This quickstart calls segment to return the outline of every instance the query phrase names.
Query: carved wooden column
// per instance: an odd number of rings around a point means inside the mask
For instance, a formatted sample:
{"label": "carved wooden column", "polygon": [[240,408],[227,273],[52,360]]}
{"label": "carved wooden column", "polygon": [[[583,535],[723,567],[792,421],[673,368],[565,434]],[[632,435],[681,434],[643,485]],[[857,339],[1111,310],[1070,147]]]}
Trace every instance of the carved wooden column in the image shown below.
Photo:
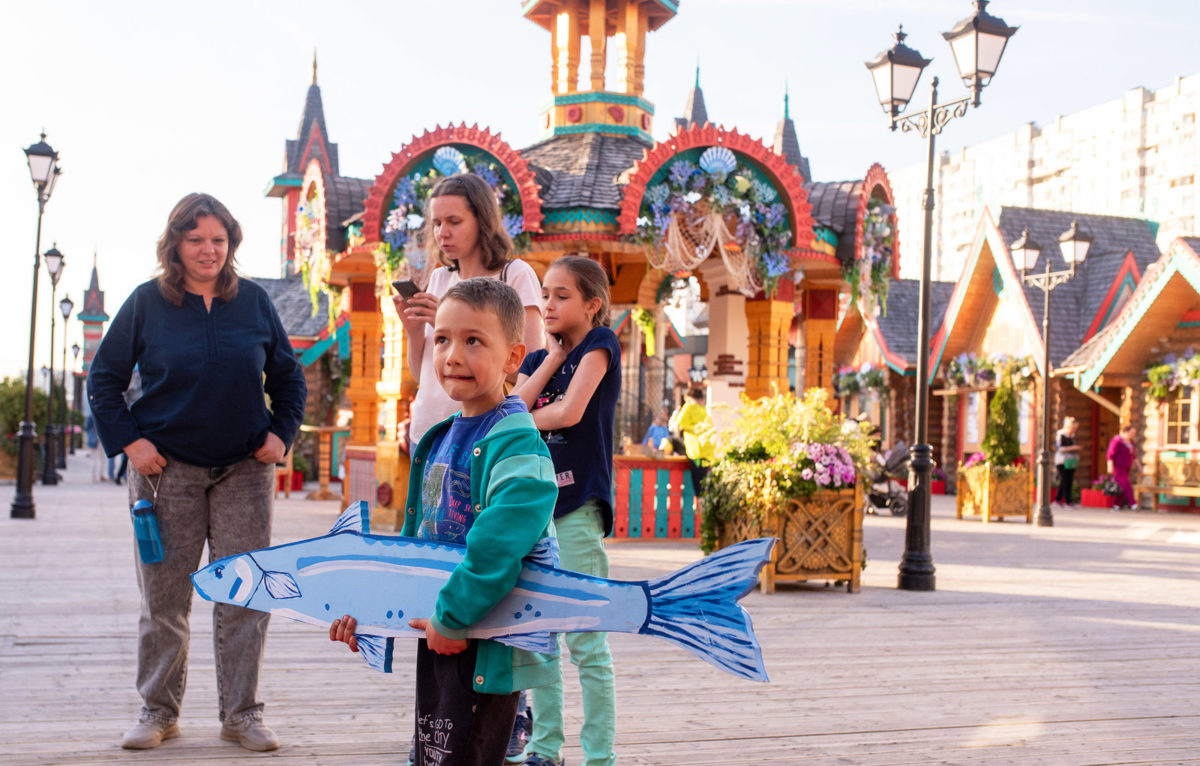
{"label": "carved wooden column", "polygon": [[605,87],[606,47],[606,0],[590,0],[590,6],[588,20],[588,30],[591,47],[590,72],[590,86],[592,91],[603,91]]}
{"label": "carved wooden column", "polygon": [[805,388],[819,387],[827,389],[832,397],[833,393],[832,377],[834,370],[834,348],[837,322],[838,294],[835,288],[806,288],[804,297],[803,328],[806,349],[805,368]]}
{"label": "carved wooden column", "polygon": [[379,395],[377,389],[381,373],[382,318],[375,292],[374,277],[370,279],[350,279],[351,377],[347,390],[353,414],[349,440],[347,445],[343,494],[343,504],[365,499],[373,507],[376,501],[375,467],[378,435]]}
{"label": "carved wooden column", "polygon": [[793,314],[794,283],[789,280],[782,280],[779,285],[776,295],[770,298],[762,296],[746,301],[745,308],[748,331],[748,364],[745,391],[748,396],[756,399],[776,393],[787,393],[789,389],[787,370],[788,344],[788,331]]}

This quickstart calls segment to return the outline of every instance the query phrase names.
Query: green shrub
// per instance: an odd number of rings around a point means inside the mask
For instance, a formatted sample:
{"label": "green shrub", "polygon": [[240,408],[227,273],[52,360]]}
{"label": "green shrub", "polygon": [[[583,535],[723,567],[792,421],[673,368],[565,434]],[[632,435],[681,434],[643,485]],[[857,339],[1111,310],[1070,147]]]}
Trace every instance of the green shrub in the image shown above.
{"label": "green shrub", "polygon": [[983,449],[988,461],[995,466],[1011,466],[1020,454],[1019,435],[1019,414],[1016,394],[1011,383],[1006,377],[1002,377],[990,404]]}

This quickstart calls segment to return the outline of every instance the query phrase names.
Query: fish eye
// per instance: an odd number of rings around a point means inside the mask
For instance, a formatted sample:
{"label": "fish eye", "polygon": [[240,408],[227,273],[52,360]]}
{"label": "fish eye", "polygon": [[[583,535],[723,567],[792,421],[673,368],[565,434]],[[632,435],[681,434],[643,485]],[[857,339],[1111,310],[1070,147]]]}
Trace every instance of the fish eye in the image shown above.
{"label": "fish eye", "polygon": [[219,566],[214,569],[214,574],[217,579],[221,579],[223,576],[224,566]]}

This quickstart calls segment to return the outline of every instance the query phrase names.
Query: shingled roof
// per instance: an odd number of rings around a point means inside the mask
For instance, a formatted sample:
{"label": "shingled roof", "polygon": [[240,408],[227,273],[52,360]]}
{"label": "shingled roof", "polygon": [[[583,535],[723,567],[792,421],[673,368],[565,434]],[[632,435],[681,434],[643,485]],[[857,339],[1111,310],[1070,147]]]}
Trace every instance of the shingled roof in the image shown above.
{"label": "shingled roof", "polygon": [[[919,280],[903,280],[893,279],[889,286],[886,304],[887,308],[886,316],[882,313],[874,319],[889,350],[898,355],[911,365],[917,362],[919,303]],[[935,281],[930,283],[930,332],[941,324],[955,286],[954,282]]]}
{"label": "shingled roof", "polygon": [[577,134],[554,136],[524,149],[519,152],[530,164],[540,188],[544,210],[578,207],[619,210],[623,190],[617,183],[617,177],[637,162],[651,145],[635,137],[607,135],[589,132]]}
{"label": "shingled roof", "polygon": [[335,176],[339,173],[338,149],[337,144],[329,140],[329,134],[326,127],[320,89],[315,80],[315,64],[314,66],[314,79],[307,92],[304,111],[300,123],[296,140],[286,140],[285,148],[286,158],[286,175],[302,176],[304,171],[302,164],[304,148],[308,145],[314,126],[318,127],[328,149],[328,158],[329,168]]}
{"label": "shingled roof", "polygon": [[843,267],[851,265],[855,262],[855,233],[857,224],[858,206],[862,191],[864,180],[834,182],[809,182],[804,184],[812,210],[812,217],[816,224],[830,229],[838,235],[837,257]]}
{"label": "shingled roof", "polygon": [[[1059,244],[1059,237],[1077,220],[1081,229],[1094,238],[1086,260],[1077,270],[1077,275],[1051,293],[1051,323],[1050,354],[1052,368],[1060,366],[1083,344],[1084,337],[1108,296],[1109,289],[1118,275],[1128,253],[1132,253],[1140,275],[1160,257],[1153,224],[1142,219],[1017,207],[1002,207],[997,226],[1006,245],[1011,245],[1027,228],[1031,239],[1042,249],[1035,271],[1044,271],[1047,256],[1053,272],[1067,269]],[[1044,300],[1041,288],[1024,286],[1023,290],[1040,338]],[[1019,274],[1021,264],[1014,264]]]}
{"label": "shingled roof", "polygon": [[345,249],[346,243],[345,227],[349,219],[362,212],[368,192],[375,180],[336,176],[325,178],[326,208],[326,248],[331,252],[339,252]]}
{"label": "shingled roof", "polygon": [[289,338],[312,338],[318,336],[328,325],[328,297],[324,292],[318,293],[318,307],[314,316],[308,290],[303,283],[303,277],[297,274],[283,279],[255,278],[251,279],[267,292],[279,316]]}

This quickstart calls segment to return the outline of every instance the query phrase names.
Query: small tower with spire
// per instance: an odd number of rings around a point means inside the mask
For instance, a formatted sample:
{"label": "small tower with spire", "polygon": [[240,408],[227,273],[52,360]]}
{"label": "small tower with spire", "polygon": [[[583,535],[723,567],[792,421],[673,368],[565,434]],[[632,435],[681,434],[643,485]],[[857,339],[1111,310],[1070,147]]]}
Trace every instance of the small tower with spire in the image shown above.
{"label": "small tower with spire", "polygon": [[697,64],[695,78],[695,83],[689,94],[685,105],[684,116],[675,118],[676,131],[685,130],[693,125],[702,126],[709,121],[703,94],[700,85],[700,69]]}
{"label": "small tower with spire", "polygon": [[104,333],[104,324],[110,319],[104,308],[104,292],[100,290],[97,265],[98,255],[94,252],[90,284],[84,295],[82,307],[77,316],[83,327],[83,356],[82,371],[86,374],[90,369],[90,365],[99,346]]}
{"label": "small tower with spire", "polygon": [[314,49],[312,63],[312,80],[306,96],[305,104],[296,139],[285,140],[284,172],[274,177],[267,189],[266,196],[281,198],[283,202],[283,216],[281,250],[281,276],[285,277],[297,271],[294,240],[295,228],[294,212],[297,207],[305,170],[311,160],[315,159],[319,161],[327,177],[335,177],[340,175],[337,144],[329,140],[324,117],[321,93],[317,79],[317,55]]}
{"label": "small tower with spire", "polygon": [[786,85],[785,86],[783,118],[778,122],[772,148],[778,154],[782,155],[788,163],[796,167],[806,182],[811,182],[812,178],[809,161],[801,152],[795,127],[789,112],[789,95]]}

